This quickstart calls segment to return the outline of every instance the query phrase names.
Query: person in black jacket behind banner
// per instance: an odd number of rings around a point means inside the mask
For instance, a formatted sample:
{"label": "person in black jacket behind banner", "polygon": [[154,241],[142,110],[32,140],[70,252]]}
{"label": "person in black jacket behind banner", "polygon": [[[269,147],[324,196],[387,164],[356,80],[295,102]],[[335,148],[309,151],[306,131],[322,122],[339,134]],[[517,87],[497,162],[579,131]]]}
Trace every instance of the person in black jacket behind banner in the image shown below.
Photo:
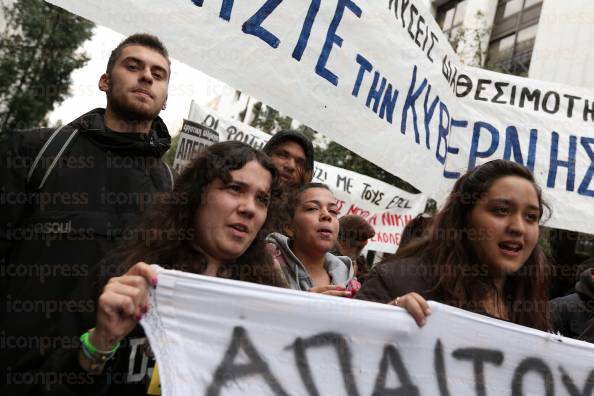
{"label": "person in black jacket behind banner", "polygon": [[[94,319],[97,264],[113,247],[117,240],[136,237],[129,227],[160,194],[173,189],[173,173],[160,157],[169,149],[171,139],[166,127],[157,114],[166,106],[170,73],[170,63],[167,51],[158,38],[145,34],[135,34],[124,40],[112,51],[105,73],[99,78],[99,89],[106,93],[107,108],[92,110],[59,129],[38,129],[22,131],[8,131],[1,148],[0,175],[2,209],[0,213],[0,286],[2,301],[0,309],[0,329],[2,333],[1,360],[2,385],[11,385],[10,391],[0,391],[0,394],[17,393],[23,384],[68,381],[68,377],[57,377],[50,373],[32,374],[50,350],[58,348],[76,348],[80,326],[90,326]],[[72,316],[77,326],[64,326]]]}
{"label": "person in black jacket behind banner", "polygon": [[552,317],[555,329],[565,336],[589,342],[594,344],[594,258],[590,258],[580,265],[579,267],[583,269],[580,273],[575,288],[575,292],[566,296],[556,298],[551,301],[551,305]]}

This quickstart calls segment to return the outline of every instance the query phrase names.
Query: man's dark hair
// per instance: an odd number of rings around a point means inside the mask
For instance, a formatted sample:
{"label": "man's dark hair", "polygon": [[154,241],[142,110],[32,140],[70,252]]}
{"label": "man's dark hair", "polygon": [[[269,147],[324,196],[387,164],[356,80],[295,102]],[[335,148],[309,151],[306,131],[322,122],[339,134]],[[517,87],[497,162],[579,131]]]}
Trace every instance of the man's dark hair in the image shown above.
{"label": "man's dark hair", "polygon": [[362,217],[357,215],[348,215],[340,217],[339,221],[340,227],[338,240],[353,244],[361,241],[365,241],[371,238],[375,235],[375,231],[371,225]]}
{"label": "man's dark hair", "polygon": [[302,181],[298,184],[304,185],[302,184],[310,183],[313,176],[314,158],[314,150],[313,145],[309,139],[302,133],[296,130],[288,129],[290,130],[281,131],[274,134],[262,148],[265,153],[272,157],[276,149],[287,142],[296,142],[303,150],[303,154],[305,154],[305,168],[300,176]]}
{"label": "man's dark hair", "polygon": [[[284,130],[278,132],[272,136],[262,149],[267,154],[271,156],[276,148],[277,147],[289,141],[293,141],[302,147],[306,158],[305,171],[313,171],[314,163],[314,150],[312,142],[302,133],[296,130]],[[304,183],[310,182],[311,178],[310,176]]]}
{"label": "man's dark hair", "polygon": [[169,59],[168,51],[158,37],[144,33],[136,33],[126,38],[111,52],[105,73],[110,74],[117,60],[121,55],[124,48],[131,45],[140,45],[151,49],[159,53],[167,60],[167,61],[170,68],[171,63]]}

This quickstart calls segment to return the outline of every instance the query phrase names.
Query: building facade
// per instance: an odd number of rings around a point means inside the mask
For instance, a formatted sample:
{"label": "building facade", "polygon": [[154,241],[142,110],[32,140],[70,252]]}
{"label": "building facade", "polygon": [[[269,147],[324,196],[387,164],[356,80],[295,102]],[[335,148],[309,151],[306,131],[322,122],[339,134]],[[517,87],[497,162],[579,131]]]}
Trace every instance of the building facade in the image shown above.
{"label": "building facade", "polygon": [[[465,63],[483,67],[500,72],[583,87],[594,87],[594,75],[589,71],[594,64],[594,57],[590,50],[590,39],[594,38],[594,0],[430,0],[430,7],[439,25],[448,36]],[[478,48],[482,52],[477,57],[472,50]],[[465,51],[465,47],[471,47],[469,51]]]}

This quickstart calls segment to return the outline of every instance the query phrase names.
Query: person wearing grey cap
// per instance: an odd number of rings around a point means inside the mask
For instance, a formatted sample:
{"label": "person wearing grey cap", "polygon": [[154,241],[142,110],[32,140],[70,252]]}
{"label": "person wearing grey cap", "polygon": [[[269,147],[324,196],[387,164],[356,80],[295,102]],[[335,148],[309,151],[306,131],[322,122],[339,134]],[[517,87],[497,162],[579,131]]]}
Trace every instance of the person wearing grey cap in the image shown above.
{"label": "person wearing grey cap", "polygon": [[275,133],[263,148],[263,151],[270,156],[273,162],[278,168],[282,186],[299,187],[311,181],[313,173],[314,159],[314,151],[312,143],[304,134],[295,130],[286,130]]}

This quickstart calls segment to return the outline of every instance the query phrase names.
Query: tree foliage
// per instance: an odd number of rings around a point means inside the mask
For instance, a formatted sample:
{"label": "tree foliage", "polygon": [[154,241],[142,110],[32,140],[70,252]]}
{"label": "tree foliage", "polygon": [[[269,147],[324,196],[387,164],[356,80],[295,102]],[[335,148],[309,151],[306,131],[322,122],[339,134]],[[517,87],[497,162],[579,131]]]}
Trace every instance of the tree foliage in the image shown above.
{"label": "tree foliage", "polygon": [[394,175],[386,171],[369,161],[335,142],[330,142],[326,148],[315,147],[315,157],[316,161],[343,168],[378,179],[408,192],[416,193],[420,192],[413,187],[413,186]]}
{"label": "tree foliage", "polygon": [[269,134],[276,131],[289,129],[291,128],[292,118],[288,116],[281,115],[278,111],[271,107],[265,105],[261,102],[257,102],[253,107],[253,119],[250,123],[251,126],[259,129]]}
{"label": "tree foliage", "polygon": [[181,138],[181,132],[172,138],[170,147],[163,157],[163,159],[166,163],[172,167],[174,163],[175,159],[175,155]]}
{"label": "tree foliage", "polygon": [[474,16],[473,27],[466,27],[462,26],[452,31],[448,34],[448,39],[453,48],[460,56],[461,62],[469,66],[482,67],[485,63],[487,56],[487,49],[483,43],[488,41],[491,34],[492,26],[487,25],[485,14],[478,10]]}
{"label": "tree foliage", "polygon": [[51,5],[41,0],[22,0],[12,1],[0,0],[0,20],[3,16],[5,25],[0,34],[0,134],[8,129],[41,126],[47,123],[46,115],[67,97],[71,80],[70,76],[72,71],[83,66],[89,59],[85,53],[77,50],[81,44],[92,36],[93,23],[71,14],[60,8]]}

